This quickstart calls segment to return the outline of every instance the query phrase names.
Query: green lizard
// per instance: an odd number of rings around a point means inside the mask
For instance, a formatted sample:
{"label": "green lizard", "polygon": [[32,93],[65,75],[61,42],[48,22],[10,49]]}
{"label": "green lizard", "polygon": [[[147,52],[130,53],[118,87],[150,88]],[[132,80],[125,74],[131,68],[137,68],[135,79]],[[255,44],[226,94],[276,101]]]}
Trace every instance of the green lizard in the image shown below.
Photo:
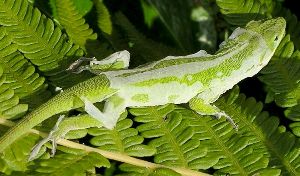
{"label": "green lizard", "polygon": [[[92,61],[89,66],[75,68],[82,62],[79,61],[71,65],[70,69],[80,71],[90,69],[99,75],[76,85],[60,93],[33,111],[28,114],[17,124],[6,132],[0,139],[0,153],[17,139],[34,127],[46,119],[56,114],[80,107],[84,107],[86,112],[92,117],[96,119],[105,127],[109,129],[113,129],[121,113],[124,112],[126,107],[135,107],[163,105],[169,103],[179,104],[184,103],[189,103],[190,108],[196,112],[203,115],[212,115],[218,118],[224,116],[233,124],[235,128],[237,127],[228,115],[212,104],[226,91],[230,89],[241,80],[256,74],[268,63],[285,34],[285,28],[286,24],[283,18],[274,19],[259,21],[252,21],[247,24],[245,28],[237,28],[225,42],[221,43],[220,48],[214,55],[207,54],[205,51],[201,50],[197,53],[185,56],[169,56],[161,60],[132,69],[126,69],[129,64],[129,53],[125,51],[118,52],[101,61]],[[92,103],[106,101],[102,111],[96,108]],[[101,71],[95,71],[95,67]]]}

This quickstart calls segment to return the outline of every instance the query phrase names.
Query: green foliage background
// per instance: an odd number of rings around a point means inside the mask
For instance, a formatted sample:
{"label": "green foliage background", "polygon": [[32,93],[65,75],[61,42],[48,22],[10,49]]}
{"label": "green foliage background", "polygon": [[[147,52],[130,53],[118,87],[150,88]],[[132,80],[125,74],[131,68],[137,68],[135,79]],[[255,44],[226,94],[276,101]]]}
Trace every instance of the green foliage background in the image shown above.
{"label": "green foliage background", "polygon": [[[109,151],[116,154],[115,158],[105,157],[95,151],[81,150],[63,146],[59,146],[55,157],[50,157],[50,144],[43,147],[37,160],[26,162],[31,149],[41,138],[37,134],[29,133],[14,143],[0,155],[0,173],[7,175],[123,175],[181,175],[177,172],[188,175],[203,175],[207,174],[222,175],[300,175],[300,51],[300,24],[296,16],[283,6],[283,0],[167,0],[163,1],[159,0],[106,0],[0,0],[0,133],[4,133],[11,124],[58,93],[56,86],[65,89],[93,76],[89,73],[75,74],[65,71],[71,63],[82,56],[95,57],[100,60],[114,52],[126,49],[131,52],[131,68],[170,55],[184,55],[204,49],[213,54],[218,48],[218,44],[227,38],[234,28],[241,26],[252,20],[282,16],[287,20],[287,33],[270,62],[256,77],[247,79],[221,97],[215,104],[232,117],[239,126],[239,131],[233,130],[231,125],[223,119],[215,120],[208,116],[203,117],[180,105],[167,105],[158,107],[136,108],[128,109],[128,113],[124,113],[117,124],[117,128],[111,131],[88,124],[90,128],[71,131],[65,137],[98,149]],[[70,117],[61,123],[66,129],[71,125],[90,117],[79,110],[64,113]],[[129,164],[119,156],[132,156],[152,163],[161,164],[149,167],[141,162],[140,167]],[[57,118],[51,118],[36,128],[39,130],[49,132]],[[175,168],[182,168],[181,172]]]}

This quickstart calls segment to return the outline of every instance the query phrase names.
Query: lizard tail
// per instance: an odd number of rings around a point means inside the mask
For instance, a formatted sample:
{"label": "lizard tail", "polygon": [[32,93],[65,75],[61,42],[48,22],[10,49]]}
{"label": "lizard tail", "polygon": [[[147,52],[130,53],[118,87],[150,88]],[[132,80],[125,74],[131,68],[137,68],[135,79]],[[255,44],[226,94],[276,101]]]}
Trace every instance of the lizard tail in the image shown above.
{"label": "lizard tail", "polygon": [[109,81],[105,75],[99,75],[76,85],[70,88],[55,96],[47,102],[43,104],[33,111],[28,114],[14,126],[7,131],[0,139],[0,154],[10,145],[16,140],[23,135],[27,133],[34,127],[52,116],[60,113],[66,111],[80,107],[84,106],[84,103],[80,99],[80,97],[84,97],[88,99],[92,102],[100,102],[109,97],[117,91],[110,88],[109,85]]}

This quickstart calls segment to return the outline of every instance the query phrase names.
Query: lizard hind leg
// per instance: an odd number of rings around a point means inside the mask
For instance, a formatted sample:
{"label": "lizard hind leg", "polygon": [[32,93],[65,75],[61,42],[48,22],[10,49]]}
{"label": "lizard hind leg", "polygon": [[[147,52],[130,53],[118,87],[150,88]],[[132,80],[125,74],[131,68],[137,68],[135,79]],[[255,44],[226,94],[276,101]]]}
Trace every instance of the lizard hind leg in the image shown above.
{"label": "lizard hind leg", "polygon": [[35,159],[43,145],[49,141],[52,141],[52,147],[51,156],[53,156],[55,154],[57,145],[56,141],[63,136],[56,135],[56,134],[59,130],[59,126],[64,117],[64,115],[61,115],[57,121],[55,125],[48,135],[48,136],[43,139],[33,147],[33,148],[28,159],[28,161],[31,161]]}
{"label": "lizard hind leg", "polygon": [[217,107],[208,103],[205,103],[202,99],[195,97],[189,101],[189,104],[190,108],[196,112],[201,115],[212,115],[218,119],[224,116],[227,120],[233,127],[236,131],[238,128],[238,126],[231,117]]}

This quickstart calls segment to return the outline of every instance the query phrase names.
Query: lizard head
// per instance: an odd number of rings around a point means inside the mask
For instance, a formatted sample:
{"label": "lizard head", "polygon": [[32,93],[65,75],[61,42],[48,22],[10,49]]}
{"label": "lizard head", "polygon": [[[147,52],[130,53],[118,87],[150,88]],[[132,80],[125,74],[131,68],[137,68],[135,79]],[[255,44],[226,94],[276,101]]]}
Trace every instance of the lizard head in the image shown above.
{"label": "lizard head", "polygon": [[236,45],[247,44],[244,51],[251,52],[253,57],[244,57],[244,60],[248,58],[249,62],[247,62],[247,68],[242,68],[246,70],[247,76],[255,74],[260,70],[266,65],[267,65],[274,53],[276,49],[285,35],[285,31],[286,23],[283,17],[278,18],[255,21],[251,21],[243,28],[237,27],[229,37],[228,41],[223,43],[220,48],[226,48],[224,49],[230,48],[230,45]]}
{"label": "lizard head", "polygon": [[259,35],[253,35],[252,38],[253,40],[262,39],[265,43],[266,47],[268,47],[270,52],[266,52],[266,53],[264,57],[260,57],[258,61],[258,66],[260,67],[264,67],[268,63],[276,49],[285,35],[285,31],[286,23],[285,19],[281,17],[278,18],[265,20],[256,21],[252,21],[247,24],[245,28],[248,31],[252,31]]}
{"label": "lizard head", "polygon": [[275,50],[278,46],[280,42],[283,38],[285,36],[285,32],[286,22],[284,18],[280,17],[278,18],[266,20],[254,21],[249,22],[246,26],[246,29],[257,33],[261,35],[269,48],[271,51],[275,51]]}

